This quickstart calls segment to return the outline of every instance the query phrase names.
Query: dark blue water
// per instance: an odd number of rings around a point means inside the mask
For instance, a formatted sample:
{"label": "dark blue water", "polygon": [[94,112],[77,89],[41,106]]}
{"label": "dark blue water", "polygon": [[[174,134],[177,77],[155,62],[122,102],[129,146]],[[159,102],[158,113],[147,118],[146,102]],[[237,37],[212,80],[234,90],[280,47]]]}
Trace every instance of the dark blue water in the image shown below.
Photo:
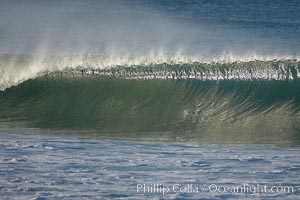
{"label": "dark blue water", "polygon": [[1,0],[0,43],[2,53],[27,52],[42,54],[48,53],[79,54],[85,53],[102,54],[108,54],[113,53],[119,56],[149,56],[163,50],[169,56],[181,52],[186,57],[196,56],[218,58],[221,54],[247,57],[253,54],[260,56],[298,56],[300,44],[299,38],[300,28],[300,1],[292,0],[285,1],[281,0],[245,1],[247,0],[213,1],[200,0],[196,1],[160,1],[156,0],[126,1],[97,1],[93,0],[83,1],[37,1],[33,0],[21,1],[15,0],[11,1]]}
{"label": "dark blue water", "polygon": [[184,20],[194,24],[207,26],[207,28],[216,30],[212,35],[216,34],[218,39],[223,37],[228,38],[227,31],[234,37],[231,38],[231,45],[239,45],[235,43],[247,42],[244,40],[255,41],[256,45],[262,45],[256,42],[262,39],[262,42],[271,41],[273,48],[283,48],[287,51],[292,50],[291,52],[299,54],[300,40],[299,42],[300,26],[300,2],[295,0],[283,1],[285,0],[266,0],[262,1],[258,0],[251,1],[243,0],[236,0],[222,1],[218,0],[210,1],[205,0],[187,1],[153,1],[136,1],[142,4],[150,7],[157,11],[165,14],[179,20]]}

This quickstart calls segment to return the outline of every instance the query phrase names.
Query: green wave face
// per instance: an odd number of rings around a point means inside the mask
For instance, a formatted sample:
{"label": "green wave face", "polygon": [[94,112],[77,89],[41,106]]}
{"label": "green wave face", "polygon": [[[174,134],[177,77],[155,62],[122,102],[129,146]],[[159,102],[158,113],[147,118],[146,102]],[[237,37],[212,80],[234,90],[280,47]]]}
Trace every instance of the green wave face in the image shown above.
{"label": "green wave face", "polygon": [[162,140],[166,139],[177,140],[229,141],[282,142],[300,142],[300,81],[295,80],[199,80],[190,78],[182,79],[127,79],[123,77],[94,75],[76,75],[69,73],[53,73],[29,80],[0,92],[0,124],[2,128],[14,127],[21,128],[32,128],[71,131],[78,131],[86,135],[94,134],[103,137],[122,137],[138,139],[144,139],[149,138]]}

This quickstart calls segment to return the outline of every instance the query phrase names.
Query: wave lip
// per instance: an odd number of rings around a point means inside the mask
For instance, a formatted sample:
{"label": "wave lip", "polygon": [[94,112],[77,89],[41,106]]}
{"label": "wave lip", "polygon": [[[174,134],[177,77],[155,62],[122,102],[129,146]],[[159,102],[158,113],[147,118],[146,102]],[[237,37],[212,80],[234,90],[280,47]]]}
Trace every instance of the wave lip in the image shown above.
{"label": "wave lip", "polygon": [[128,79],[188,79],[211,80],[260,80],[258,79],[267,80],[297,80],[300,76],[300,62],[289,60],[284,61],[258,61],[242,62],[220,63],[200,63],[196,62],[190,63],[161,63],[149,65],[118,66],[106,69],[96,69],[84,68],[80,70],[71,71],[72,73],[79,74],[103,75],[105,76],[122,77]]}
{"label": "wave lip", "polygon": [[83,74],[89,74],[109,76],[120,77],[128,79],[189,79],[212,80],[227,80],[231,79],[240,80],[255,80],[259,79],[268,80],[294,80],[300,78],[300,63],[298,59],[290,59],[287,57],[283,59],[266,58],[259,60],[251,58],[242,60],[234,59],[227,60],[222,58],[216,60],[210,59],[201,59],[181,57],[171,57],[161,56],[157,58],[152,57],[147,59],[143,58],[127,59],[121,58],[97,56],[55,56],[41,57],[29,55],[0,55],[0,89],[3,90],[12,86],[33,78],[47,74],[60,72],[69,73],[74,75]]}

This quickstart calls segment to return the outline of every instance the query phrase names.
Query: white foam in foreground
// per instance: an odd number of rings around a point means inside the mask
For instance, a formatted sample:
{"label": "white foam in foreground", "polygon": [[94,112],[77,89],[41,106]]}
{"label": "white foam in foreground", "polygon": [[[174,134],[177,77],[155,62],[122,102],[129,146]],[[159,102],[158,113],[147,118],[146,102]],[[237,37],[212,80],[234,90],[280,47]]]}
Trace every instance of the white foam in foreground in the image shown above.
{"label": "white foam in foreground", "polygon": [[[255,145],[220,145],[203,143],[199,144],[191,143],[163,143],[110,140],[82,139],[77,137],[57,136],[12,134],[1,132],[0,151],[0,191],[2,199],[136,199],[156,199],[160,198],[171,199],[253,199],[298,199],[300,194],[299,182],[300,168],[300,149],[296,147],[275,147]],[[252,191],[238,192],[223,191],[222,187],[244,187],[252,187]],[[266,187],[266,192],[262,191],[254,194],[253,187],[259,186]],[[281,192],[270,193],[272,186],[280,187]],[[163,195],[161,188],[171,189]],[[220,192],[215,190],[216,186],[221,187]],[[289,191],[283,189],[282,187],[290,187]]]}

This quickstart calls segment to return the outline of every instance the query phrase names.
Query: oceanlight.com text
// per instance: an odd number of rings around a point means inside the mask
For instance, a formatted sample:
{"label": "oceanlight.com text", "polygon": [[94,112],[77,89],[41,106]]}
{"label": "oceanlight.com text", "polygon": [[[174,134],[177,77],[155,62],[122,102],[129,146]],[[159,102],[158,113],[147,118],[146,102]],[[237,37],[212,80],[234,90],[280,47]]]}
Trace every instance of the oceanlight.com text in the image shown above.
{"label": "oceanlight.com text", "polygon": [[253,185],[249,184],[235,185],[213,184],[215,183],[199,185],[195,184],[180,184],[166,185],[157,183],[157,184],[152,183],[150,184],[136,184],[136,193],[145,193],[160,194],[165,195],[169,193],[207,193],[240,194],[252,195],[275,194],[291,194],[295,192],[295,188],[293,186],[281,185],[265,185],[255,184]]}

